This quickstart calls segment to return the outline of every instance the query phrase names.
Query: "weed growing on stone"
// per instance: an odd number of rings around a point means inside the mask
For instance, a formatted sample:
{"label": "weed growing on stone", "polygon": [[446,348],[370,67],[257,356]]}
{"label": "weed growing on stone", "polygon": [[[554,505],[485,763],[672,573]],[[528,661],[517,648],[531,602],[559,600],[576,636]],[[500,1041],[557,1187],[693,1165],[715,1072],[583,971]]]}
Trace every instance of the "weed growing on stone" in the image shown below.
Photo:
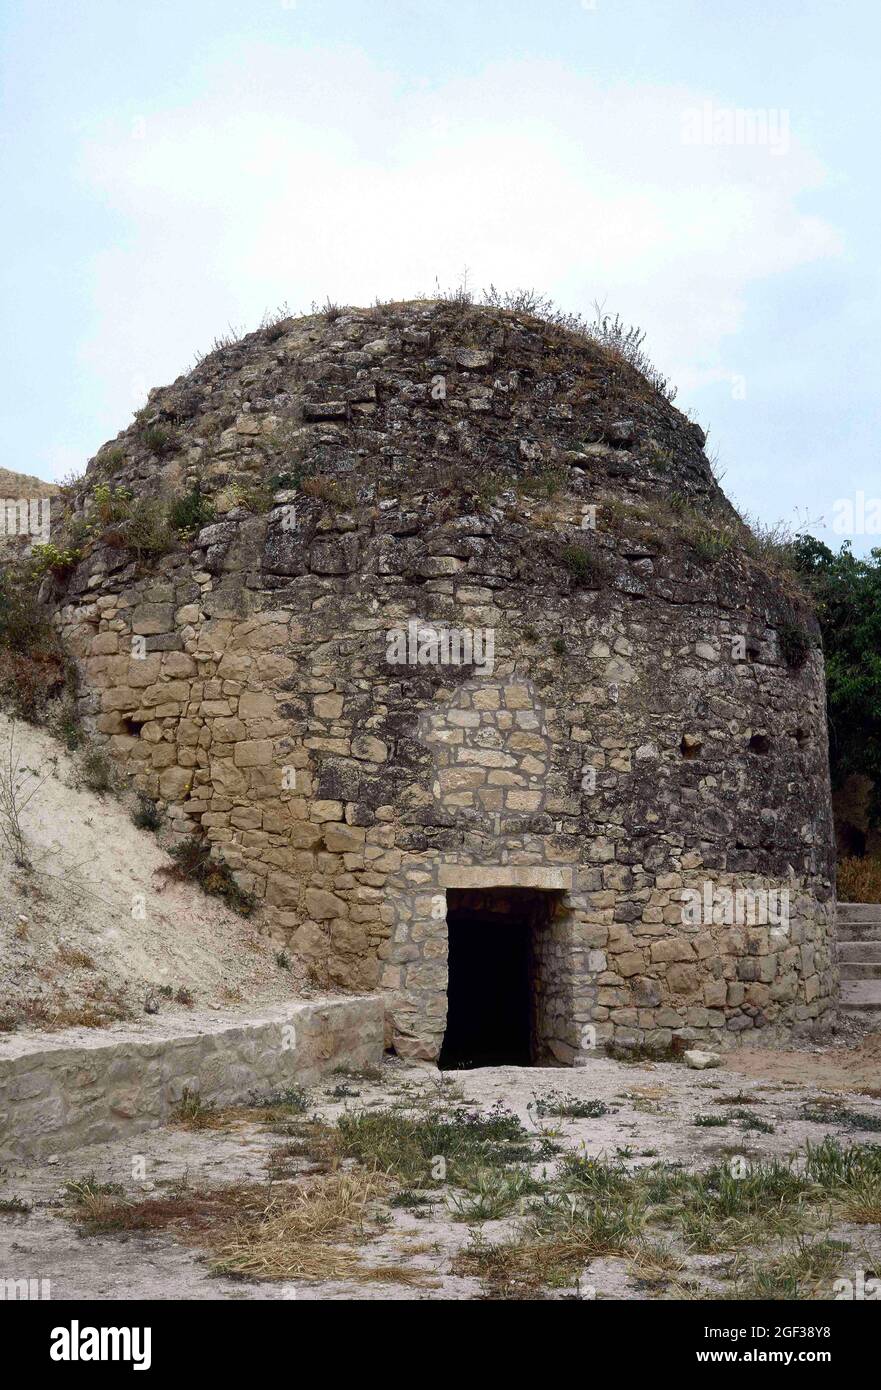
{"label": "weed growing on stone", "polygon": [[601,557],[584,545],[574,543],[563,546],[559,553],[560,561],[563,567],[570,575],[576,586],[589,587],[597,587],[605,575],[606,567]]}
{"label": "weed growing on stone", "polygon": [[246,917],[251,915],[256,906],[256,901],[252,895],[237,884],[232,872],[226,863],[213,857],[208,843],[192,835],[170,849],[169,853],[174,862],[172,866],[167,866],[159,871],[169,877],[195,881],[205,893],[222,897],[233,910]]}
{"label": "weed growing on stone", "polygon": [[162,815],[156,802],[142,792],[138,794],[137,801],[131,812],[131,819],[136,827],[155,832],[162,826]]}

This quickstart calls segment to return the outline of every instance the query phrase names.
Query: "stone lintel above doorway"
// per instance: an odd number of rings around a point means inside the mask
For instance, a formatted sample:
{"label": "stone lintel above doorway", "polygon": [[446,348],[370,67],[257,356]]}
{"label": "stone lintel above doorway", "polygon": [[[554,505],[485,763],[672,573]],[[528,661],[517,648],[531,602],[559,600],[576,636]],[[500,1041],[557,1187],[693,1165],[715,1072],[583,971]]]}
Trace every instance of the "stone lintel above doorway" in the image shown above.
{"label": "stone lintel above doorway", "polygon": [[574,870],[570,867],[508,865],[490,866],[468,866],[447,864],[438,867],[438,885],[443,888],[526,888],[561,891],[569,891],[573,888]]}

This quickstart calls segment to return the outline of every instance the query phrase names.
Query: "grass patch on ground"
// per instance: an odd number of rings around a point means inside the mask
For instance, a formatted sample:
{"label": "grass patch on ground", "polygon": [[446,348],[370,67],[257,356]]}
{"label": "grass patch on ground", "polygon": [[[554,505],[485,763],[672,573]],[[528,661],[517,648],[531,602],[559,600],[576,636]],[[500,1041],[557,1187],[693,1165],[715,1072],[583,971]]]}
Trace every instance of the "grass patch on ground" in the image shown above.
{"label": "grass patch on ground", "polygon": [[524,1211],[529,1198],[544,1193],[549,1184],[536,1179],[525,1166],[505,1169],[478,1166],[471,1170],[459,1171],[458,1182],[461,1189],[450,1194],[448,1204],[454,1220],[472,1223],[501,1219],[514,1213]]}
{"label": "grass patch on ground", "polygon": [[16,1196],[8,1198],[0,1198],[0,1215],[28,1215],[31,1211],[31,1205],[20,1197]]}
{"label": "grass patch on ground", "polygon": [[751,1111],[744,1109],[737,1109],[730,1112],[728,1118],[737,1121],[744,1131],[753,1131],[766,1134],[771,1134],[775,1132],[775,1126],[755,1115]]}
{"label": "grass patch on ground", "polygon": [[[629,1147],[610,1157],[554,1146],[500,1103],[483,1113],[464,1104],[447,1088],[404,1085],[396,1103],[347,1111],[333,1123],[308,1113],[309,1095],[297,1087],[253,1098],[248,1105],[216,1110],[191,1092],[182,1095],[178,1122],[200,1130],[256,1121],[283,1139],[267,1155],[268,1181],[195,1191],[181,1185],[139,1200],[91,1175],[67,1186],[68,1213],[84,1234],[164,1230],[203,1250],[213,1272],[243,1279],[346,1279],[425,1284],[426,1272],[411,1265],[370,1267],[357,1248],[393,1221],[393,1211],[473,1226],[471,1240],[452,1261],[453,1274],[480,1278],[490,1298],[533,1298],[589,1283],[592,1259],[624,1259],[631,1277],[652,1295],[706,1297],[703,1271],[684,1275],[689,1255],[721,1255],[727,1297],[802,1298],[830,1289],[847,1247],[827,1237],[834,1224],[877,1225],[881,1219],[881,1145],[843,1145],[831,1137],[787,1159],[748,1159],[740,1152],[699,1172],[677,1162],[636,1162]],[[541,1099],[552,1114],[592,1104],[553,1090]],[[504,1239],[491,1243],[479,1233],[480,1222],[505,1219],[511,1222]]]}
{"label": "grass patch on ground", "polygon": [[864,1113],[851,1109],[838,1100],[827,1100],[819,1099],[804,1103],[801,1109],[801,1118],[816,1123],[840,1125],[850,1130],[866,1132],[881,1132],[881,1115]]}
{"label": "grass patch on ground", "polygon": [[557,1090],[551,1090],[541,1097],[534,1095],[530,1108],[537,1117],[580,1118],[599,1118],[609,1113],[609,1107],[602,1101],[595,1099],[581,1099]]}
{"label": "grass patch on ground", "polygon": [[766,1261],[757,1261],[754,1255],[740,1257],[733,1265],[730,1274],[734,1284],[724,1297],[736,1300],[773,1300],[798,1301],[807,1299],[831,1297],[833,1283],[840,1269],[843,1255],[849,1247],[844,1243],[827,1239],[812,1242],[802,1239],[792,1248]]}
{"label": "grass patch on ground", "polygon": [[[810,1146],[791,1162],[779,1160],[717,1164],[700,1173],[662,1162],[630,1170],[623,1161],[570,1153],[563,1157],[555,1187],[529,1203],[527,1220],[515,1236],[493,1245],[477,1235],[454,1263],[455,1272],[481,1277],[494,1297],[532,1297],[539,1289],[574,1286],[590,1261],[600,1256],[628,1257],[635,1277],[657,1284],[673,1280],[682,1264],[680,1252],[735,1254],[728,1277],[734,1279],[738,1297],[801,1298],[835,1274],[844,1247],[833,1241],[812,1239],[818,1228],[835,1218],[869,1224],[881,1217],[881,1148],[867,1144],[845,1149],[829,1138],[820,1146]],[[757,1255],[771,1243],[785,1246],[762,1263]],[[678,1250],[656,1241],[662,1231]]]}
{"label": "grass patch on ground", "polygon": [[493,1245],[475,1234],[470,1245],[453,1260],[454,1273],[480,1277],[495,1297],[507,1299],[533,1296],[542,1289],[574,1286],[590,1261],[601,1256],[640,1257],[644,1211],[638,1204],[591,1203],[556,1194],[531,1217],[518,1237]]}
{"label": "grass patch on ground", "polygon": [[377,1202],[390,1194],[395,1182],[382,1173],[357,1170],[308,1177],[295,1183],[237,1183],[198,1191],[182,1183],[166,1193],[140,1199],[128,1197],[118,1185],[96,1182],[94,1176],[66,1185],[67,1214],[85,1236],[168,1232],[184,1242],[202,1247],[213,1273],[249,1279],[349,1279],[420,1283],[425,1273],[396,1267],[372,1268],[363,1264],[355,1243],[374,1233],[367,1228],[378,1216]]}
{"label": "grass patch on ground", "polygon": [[129,1198],[114,1184],[91,1184],[87,1186],[71,1184],[68,1191],[69,1215],[84,1235],[163,1231],[172,1228],[181,1233],[205,1232],[219,1221],[226,1222],[249,1211],[259,1213],[265,1207],[267,1190],[264,1186],[240,1184],[202,1191],[182,1187],[162,1195],[151,1195],[140,1200]]}
{"label": "grass patch on ground", "polygon": [[214,1272],[258,1279],[280,1279],[297,1278],[315,1280],[357,1277],[364,1272],[357,1250],[337,1243],[364,1234],[370,1207],[388,1195],[394,1183],[383,1173],[357,1170],[318,1176],[263,1197],[263,1208],[236,1221],[234,1227],[218,1235],[209,1261]]}
{"label": "grass patch on ground", "polygon": [[486,1114],[464,1110],[435,1111],[419,1116],[387,1109],[366,1111],[341,1116],[337,1124],[337,1143],[340,1154],[394,1175],[407,1186],[426,1189],[445,1183],[462,1187],[475,1169],[500,1168],[519,1163],[535,1162],[549,1154],[548,1140],[538,1141],[526,1131],[517,1116],[498,1105]]}
{"label": "grass patch on ground", "polygon": [[175,1127],[196,1131],[222,1128],[224,1124],[223,1113],[217,1111],[213,1103],[203,1100],[199,1093],[185,1086],[171,1113],[171,1122]]}

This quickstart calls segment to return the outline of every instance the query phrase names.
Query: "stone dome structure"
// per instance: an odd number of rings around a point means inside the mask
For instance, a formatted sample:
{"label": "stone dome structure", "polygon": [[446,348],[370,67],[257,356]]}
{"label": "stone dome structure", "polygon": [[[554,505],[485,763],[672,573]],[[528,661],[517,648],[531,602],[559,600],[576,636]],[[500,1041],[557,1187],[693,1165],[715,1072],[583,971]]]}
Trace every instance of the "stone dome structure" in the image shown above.
{"label": "stone dome structure", "polygon": [[91,459],[68,530],[76,564],[46,587],[64,643],[78,663],[82,714],[138,790],[161,803],[172,836],[202,836],[261,905],[260,921],[285,945],[300,979],[387,996],[390,1040],[401,1054],[463,1065],[475,1060],[585,1062],[597,1046],[664,1053],[688,1045],[782,1040],[828,1021],[834,1001],[832,839],[822,657],[815,623],[799,595],[725,501],[703,452],[704,436],[618,348],[528,314],[440,299],[282,320],[213,352],[169,387],[153,391],[133,425]]}

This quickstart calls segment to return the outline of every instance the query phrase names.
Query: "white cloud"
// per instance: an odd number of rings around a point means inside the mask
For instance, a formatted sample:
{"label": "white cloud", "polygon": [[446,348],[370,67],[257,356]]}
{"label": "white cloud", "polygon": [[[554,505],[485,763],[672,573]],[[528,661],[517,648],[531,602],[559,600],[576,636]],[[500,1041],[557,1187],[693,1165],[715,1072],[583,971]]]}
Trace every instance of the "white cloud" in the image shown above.
{"label": "white cloud", "polygon": [[505,63],[440,86],[412,90],[353,50],[282,52],[257,44],[229,61],[203,63],[203,89],[177,108],[143,112],[143,140],[108,121],[103,137],[82,148],[80,176],[113,213],[111,245],[97,250],[91,268],[95,315],[80,352],[85,367],[104,376],[108,419],[122,425],[142,384],[163,382],[184,369],[230,321],[253,328],[263,312],[286,300],[296,309],[325,296],[355,304],[431,290],[436,277],[450,285],[468,265],[473,285],[528,286],[553,294],[565,307],[588,310],[595,296],[648,328],[652,354],[670,374],[720,371],[722,346],[741,326],[746,292],[753,282],[841,253],[837,229],[800,209],[800,196],[823,186],[826,174],[792,129],[790,153],[776,158],[763,147],[689,146],[682,143],[682,112],[707,100],[705,91],[658,87],[604,87],[559,64]]}

